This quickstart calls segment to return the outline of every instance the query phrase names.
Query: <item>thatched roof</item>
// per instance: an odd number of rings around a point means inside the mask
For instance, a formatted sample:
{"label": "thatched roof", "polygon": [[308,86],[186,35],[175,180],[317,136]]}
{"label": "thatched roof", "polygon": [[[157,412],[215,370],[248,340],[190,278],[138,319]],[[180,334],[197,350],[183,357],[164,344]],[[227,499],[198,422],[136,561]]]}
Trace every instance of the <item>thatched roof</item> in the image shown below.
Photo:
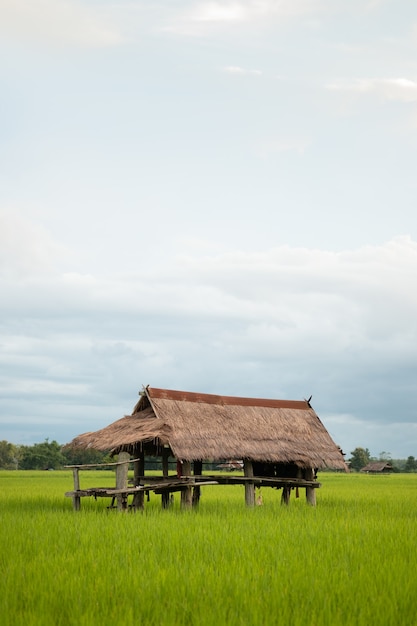
{"label": "thatched roof", "polygon": [[361,472],[370,472],[372,473],[389,472],[393,470],[392,464],[390,462],[384,461],[378,461],[374,462],[369,463],[361,469]]}
{"label": "thatched roof", "polygon": [[282,463],[295,463],[301,467],[346,469],[342,452],[333,441],[308,401],[273,400],[210,395],[145,387],[132,414],[121,419],[98,431],[77,436],[68,446],[72,448],[110,450],[114,453],[124,450],[133,454],[140,449],[149,454],[160,454],[162,446],[169,446],[175,458],[185,461],[212,459],[249,459],[254,461]]}

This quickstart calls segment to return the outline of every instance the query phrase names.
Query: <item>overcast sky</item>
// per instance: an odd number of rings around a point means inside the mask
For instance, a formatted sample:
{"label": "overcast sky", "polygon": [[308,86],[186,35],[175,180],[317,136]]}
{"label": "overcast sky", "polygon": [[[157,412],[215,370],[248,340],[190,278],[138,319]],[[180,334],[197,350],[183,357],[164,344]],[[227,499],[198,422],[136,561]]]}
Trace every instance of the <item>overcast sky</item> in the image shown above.
{"label": "overcast sky", "polygon": [[23,445],[54,438],[63,444],[81,432],[96,430],[132,411],[142,385],[232,395],[298,399],[309,398],[334,440],[348,453],[356,446],[368,447],[376,457],[384,450],[396,458],[417,455],[417,5],[415,0],[238,0],[234,1],[152,0],[0,0],[0,394],[0,438]]}

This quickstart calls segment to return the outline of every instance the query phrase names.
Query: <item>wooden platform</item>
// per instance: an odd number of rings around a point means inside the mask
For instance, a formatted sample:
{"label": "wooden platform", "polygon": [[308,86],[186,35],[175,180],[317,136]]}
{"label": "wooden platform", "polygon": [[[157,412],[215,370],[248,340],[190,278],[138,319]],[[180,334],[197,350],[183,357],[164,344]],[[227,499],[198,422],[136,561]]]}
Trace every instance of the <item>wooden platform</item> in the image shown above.
{"label": "wooden platform", "polygon": [[170,494],[178,491],[183,492],[197,487],[219,485],[252,485],[256,487],[270,487],[283,490],[284,502],[288,503],[290,490],[294,488],[318,488],[322,485],[318,481],[293,478],[267,477],[253,477],[222,475],[206,475],[202,476],[185,476],[180,478],[174,477],[163,478],[159,476],[152,476],[140,477],[140,485],[127,487],[119,489],[114,487],[94,487],[85,489],[81,488],[66,492],[64,496],[73,498],[74,507],[77,511],[80,507],[80,498],[84,497],[105,498],[112,498],[111,508],[117,499],[119,504],[117,508],[128,509],[128,497],[138,494],[148,494],[152,492],[163,496],[163,501],[167,502]]}

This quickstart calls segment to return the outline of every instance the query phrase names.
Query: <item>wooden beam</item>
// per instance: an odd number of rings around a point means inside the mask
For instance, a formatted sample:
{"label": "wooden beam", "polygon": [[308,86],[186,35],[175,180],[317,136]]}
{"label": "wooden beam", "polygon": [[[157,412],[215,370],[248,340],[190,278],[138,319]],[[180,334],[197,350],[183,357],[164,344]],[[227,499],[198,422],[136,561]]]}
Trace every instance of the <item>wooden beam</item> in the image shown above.
{"label": "wooden beam", "polygon": [[130,456],[129,459],[124,461],[118,462],[103,463],[93,464],[84,464],[68,465],[64,465],[64,468],[77,468],[81,469],[86,468],[93,468],[106,467],[115,466],[126,463],[129,464],[134,462],[135,461],[140,460],[138,459],[130,459]]}
{"label": "wooden beam", "polygon": [[[251,507],[255,505],[255,484],[251,481],[245,481],[245,501],[246,505]],[[252,461],[245,459],[244,462],[244,476],[247,478],[253,478],[254,474]]]}

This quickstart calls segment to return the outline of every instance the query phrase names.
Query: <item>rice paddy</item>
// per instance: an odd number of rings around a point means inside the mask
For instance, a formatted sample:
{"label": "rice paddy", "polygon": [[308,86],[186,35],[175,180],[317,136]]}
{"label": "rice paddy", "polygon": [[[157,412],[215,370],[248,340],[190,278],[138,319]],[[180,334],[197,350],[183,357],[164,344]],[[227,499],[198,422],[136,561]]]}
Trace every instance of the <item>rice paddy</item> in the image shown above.
{"label": "rice paddy", "polygon": [[[280,506],[280,491],[262,489],[263,506],[246,509],[243,486],[203,487],[199,510],[180,511],[178,494],[171,510],[161,510],[159,496],[152,496],[143,513],[123,513],[107,509],[108,500],[83,499],[81,512],[73,512],[71,499],[64,497],[64,492],[72,489],[72,472],[0,472],[0,567],[0,626],[95,626],[144,624],[149,625],[254,625],[283,624],[287,626],[369,624],[410,626],[417,624],[415,548],[417,537],[417,475],[397,474],[386,476],[319,474],[322,487],[317,493],[317,508],[306,506],[303,490],[298,500],[292,495],[290,507]],[[82,473],[82,486],[104,486],[115,482],[111,472]]]}

